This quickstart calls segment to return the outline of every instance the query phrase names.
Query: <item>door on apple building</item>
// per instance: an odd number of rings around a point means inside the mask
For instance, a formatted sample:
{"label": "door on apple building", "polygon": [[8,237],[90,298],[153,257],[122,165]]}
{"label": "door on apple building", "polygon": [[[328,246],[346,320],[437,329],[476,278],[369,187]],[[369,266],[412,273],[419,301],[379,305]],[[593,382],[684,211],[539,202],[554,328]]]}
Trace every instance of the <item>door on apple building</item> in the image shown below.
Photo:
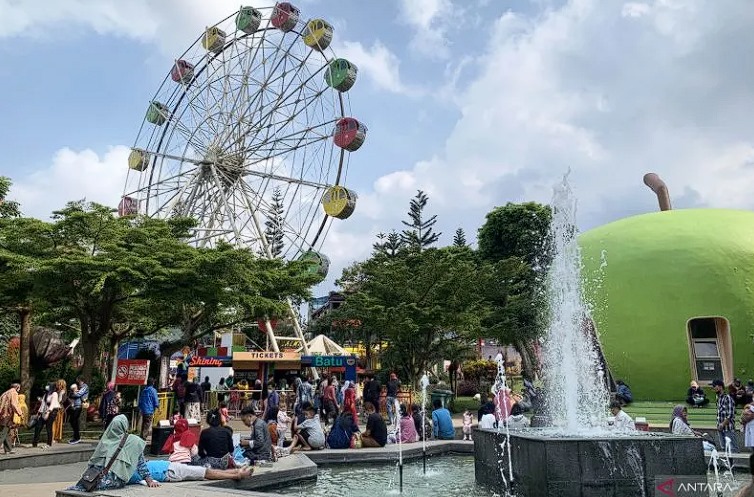
{"label": "door on apple building", "polygon": [[729,322],[725,317],[697,317],[689,320],[687,324],[692,368],[692,373],[697,381],[706,383],[720,378],[727,384],[731,383],[733,379],[732,351]]}

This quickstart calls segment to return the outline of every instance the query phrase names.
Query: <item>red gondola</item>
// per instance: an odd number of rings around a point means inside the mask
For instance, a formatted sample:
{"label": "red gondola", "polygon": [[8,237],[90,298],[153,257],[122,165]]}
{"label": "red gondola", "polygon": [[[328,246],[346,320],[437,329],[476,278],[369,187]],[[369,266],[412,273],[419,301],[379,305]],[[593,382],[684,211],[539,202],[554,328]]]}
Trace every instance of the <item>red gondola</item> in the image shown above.
{"label": "red gondola", "polygon": [[190,63],[186,61],[181,59],[176,61],[171,71],[171,78],[174,82],[187,83],[192,79],[194,70],[194,66]]}
{"label": "red gondola", "polygon": [[335,126],[334,137],[334,141],[335,145],[349,151],[357,151],[364,143],[367,131],[367,127],[356,119],[351,117],[347,117],[339,120]]}
{"label": "red gondola", "polygon": [[124,195],[118,205],[118,215],[122,217],[134,215],[138,213],[138,200]]}
{"label": "red gondola", "polygon": [[276,28],[284,32],[289,32],[295,27],[298,22],[300,14],[300,10],[289,2],[279,2],[274,7],[271,18],[271,24]]}

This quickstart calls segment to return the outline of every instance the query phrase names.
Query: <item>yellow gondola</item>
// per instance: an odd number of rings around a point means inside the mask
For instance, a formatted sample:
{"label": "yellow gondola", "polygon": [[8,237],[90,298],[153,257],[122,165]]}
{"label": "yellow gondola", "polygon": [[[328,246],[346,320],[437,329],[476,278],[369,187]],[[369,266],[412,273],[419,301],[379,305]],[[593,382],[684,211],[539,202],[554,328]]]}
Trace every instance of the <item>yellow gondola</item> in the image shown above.
{"label": "yellow gondola", "polygon": [[148,153],[141,149],[135,148],[131,150],[128,158],[128,162],[129,168],[138,171],[143,171],[148,168],[149,162],[150,157]]}
{"label": "yellow gondola", "polygon": [[358,197],[356,193],[342,186],[337,185],[328,189],[323,196],[321,202],[327,215],[333,217],[340,219],[346,219],[352,215],[355,209],[356,201]]}
{"label": "yellow gondola", "polygon": [[326,21],[322,19],[312,19],[307,23],[303,33],[303,40],[306,45],[313,49],[320,51],[324,50],[329,47],[333,37],[333,27]]}
{"label": "yellow gondola", "polygon": [[207,50],[215,53],[219,53],[224,49],[226,38],[226,33],[215,25],[214,27],[207,28],[202,38],[202,45]]}

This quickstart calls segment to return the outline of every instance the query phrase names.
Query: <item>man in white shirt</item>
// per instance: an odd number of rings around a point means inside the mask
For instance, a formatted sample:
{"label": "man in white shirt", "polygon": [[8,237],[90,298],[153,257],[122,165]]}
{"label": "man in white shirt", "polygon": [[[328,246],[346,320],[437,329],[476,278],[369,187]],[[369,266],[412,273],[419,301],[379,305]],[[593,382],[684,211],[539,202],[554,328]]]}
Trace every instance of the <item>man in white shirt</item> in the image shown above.
{"label": "man in white shirt", "polygon": [[614,418],[613,428],[619,431],[632,431],[636,429],[634,421],[626,412],[622,410],[622,404],[618,401],[613,401],[610,406],[610,410]]}

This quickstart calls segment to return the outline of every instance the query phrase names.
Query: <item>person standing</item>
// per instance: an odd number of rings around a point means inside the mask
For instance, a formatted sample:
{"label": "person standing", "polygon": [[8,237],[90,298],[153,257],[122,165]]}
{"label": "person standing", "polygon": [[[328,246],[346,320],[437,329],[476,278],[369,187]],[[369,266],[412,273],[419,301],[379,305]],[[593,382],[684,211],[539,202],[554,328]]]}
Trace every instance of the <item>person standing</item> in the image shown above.
{"label": "person standing", "polygon": [[395,373],[390,373],[390,378],[387,384],[386,393],[386,404],[388,419],[387,424],[390,425],[396,422],[395,405],[399,389],[401,384]]}
{"label": "person standing", "polygon": [[735,403],[732,397],[726,392],[723,380],[717,379],[713,381],[712,385],[717,395],[717,426],[721,447],[725,450],[727,446],[726,439],[730,440],[731,448],[732,452],[737,452],[737,441],[735,431]]}
{"label": "person standing", "polygon": [[56,442],[62,442],[63,432],[64,418],[68,407],[67,386],[65,379],[58,379],[56,383],[56,391],[58,395],[58,400],[60,408],[53,424],[53,440]]}
{"label": "person standing", "polygon": [[208,401],[207,393],[211,391],[212,389],[212,384],[211,384],[209,376],[206,376],[204,381],[200,385],[203,395],[202,402],[205,406]]}
{"label": "person standing", "polygon": [[5,454],[14,454],[12,447],[8,440],[8,436],[11,429],[15,426],[13,420],[15,416],[24,416],[19,403],[19,393],[21,385],[19,380],[15,380],[10,383],[10,388],[0,396],[0,444],[3,448]]}
{"label": "person standing", "polygon": [[120,404],[120,396],[115,390],[115,383],[111,381],[107,383],[107,388],[100,401],[99,410],[99,414],[105,429],[109,426],[114,417],[119,414]]}
{"label": "person standing", "polygon": [[380,410],[380,406],[381,386],[380,382],[375,378],[374,374],[369,373],[368,377],[369,383],[365,385],[364,398],[365,402],[369,402],[373,404],[375,411],[379,414]]}
{"label": "person standing", "polygon": [[[274,409],[279,409],[280,402],[280,398],[279,394],[275,388],[274,383],[267,383],[267,393],[264,413],[263,418],[265,421],[271,417]],[[275,420],[277,416],[277,413],[275,413]]]}
{"label": "person standing", "polygon": [[202,389],[200,385],[194,381],[185,381],[185,417],[188,419],[192,419],[197,421],[201,421],[201,400],[203,396]]}
{"label": "person standing", "polygon": [[80,422],[82,410],[89,407],[88,397],[89,393],[89,387],[85,382],[83,376],[78,376],[76,382],[71,387],[69,398],[72,402],[72,410],[70,419],[70,423],[73,431],[72,439],[69,442],[69,444],[78,444],[80,440]]}
{"label": "person standing", "polygon": [[155,380],[149,377],[146,388],[141,393],[139,400],[139,408],[141,416],[141,438],[145,440],[150,433],[153,422],[155,410],[159,407],[159,401],[157,392],[154,386]]}
{"label": "person standing", "polygon": [[42,428],[46,428],[47,440],[46,445],[41,446],[44,449],[51,447],[53,442],[53,425],[60,409],[59,398],[55,383],[51,383],[46,387],[46,391],[41,401],[38,413],[38,419],[34,429],[34,433],[32,443],[32,447],[37,447]]}

